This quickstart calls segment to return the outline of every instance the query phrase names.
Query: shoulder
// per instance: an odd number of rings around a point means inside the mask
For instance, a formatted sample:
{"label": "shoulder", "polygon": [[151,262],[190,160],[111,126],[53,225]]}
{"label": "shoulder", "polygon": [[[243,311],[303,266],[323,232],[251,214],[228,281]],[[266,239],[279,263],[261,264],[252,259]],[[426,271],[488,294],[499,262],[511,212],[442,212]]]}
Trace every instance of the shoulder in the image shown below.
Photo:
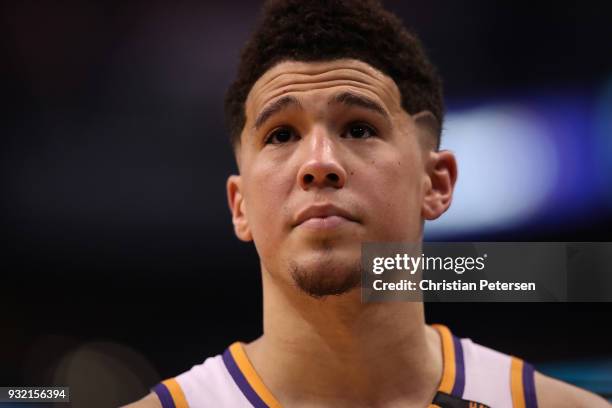
{"label": "shoulder", "polygon": [[545,408],[549,407],[562,408],[600,408],[598,407],[606,408],[612,406],[602,398],[592,393],[585,390],[544,375],[536,371],[534,380],[535,380],[536,393],[539,407]]}
{"label": "shoulder", "polygon": [[161,402],[155,393],[151,393],[147,395],[147,396],[140,400],[125,406],[120,408],[162,408]]}

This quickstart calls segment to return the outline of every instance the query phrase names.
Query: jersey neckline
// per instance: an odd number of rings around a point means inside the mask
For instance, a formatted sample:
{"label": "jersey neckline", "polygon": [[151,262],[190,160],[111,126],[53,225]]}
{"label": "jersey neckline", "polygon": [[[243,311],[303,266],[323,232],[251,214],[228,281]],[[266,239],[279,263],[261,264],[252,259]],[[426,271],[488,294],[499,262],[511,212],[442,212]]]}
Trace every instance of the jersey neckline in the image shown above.
{"label": "jersey neckline", "polygon": [[[235,342],[224,351],[222,358],[228,371],[236,384],[244,395],[255,408],[282,408],[282,406],[265,384],[251,363],[246,353],[242,342]],[[459,339],[444,325],[437,324],[433,325],[440,337],[443,361],[442,375],[436,393],[442,393],[461,398],[465,384],[465,371],[462,347]],[[429,407],[437,407],[432,402]]]}

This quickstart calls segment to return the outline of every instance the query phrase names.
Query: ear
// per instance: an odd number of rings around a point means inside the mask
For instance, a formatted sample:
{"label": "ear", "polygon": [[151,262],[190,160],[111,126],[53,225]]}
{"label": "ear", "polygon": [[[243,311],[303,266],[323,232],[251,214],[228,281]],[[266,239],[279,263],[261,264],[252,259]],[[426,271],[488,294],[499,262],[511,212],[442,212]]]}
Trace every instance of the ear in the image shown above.
{"label": "ear", "polygon": [[228,203],[232,216],[232,220],[236,236],[241,240],[247,242],[252,240],[252,236],[248,222],[245,205],[245,202],[241,187],[241,175],[231,175],[228,179],[226,184]]}
{"label": "ear", "polygon": [[450,206],[457,177],[457,166],[455,157],[453,153],[449,151],[444,150],[442,151],[428,151],[429,155],[426,161],[426,178],[424,196],[422,207],[422,215],[425,220],[434,220],[441,216]]}

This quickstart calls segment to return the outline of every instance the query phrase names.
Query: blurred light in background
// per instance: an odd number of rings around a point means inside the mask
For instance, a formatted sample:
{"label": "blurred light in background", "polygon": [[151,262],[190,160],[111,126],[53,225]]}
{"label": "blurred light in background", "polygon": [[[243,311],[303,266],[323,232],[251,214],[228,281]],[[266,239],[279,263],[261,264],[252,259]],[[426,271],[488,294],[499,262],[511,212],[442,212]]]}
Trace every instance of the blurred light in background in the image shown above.
{"label": "blurred light in background", "polygon": [[498,105],[449,114],[442,148],[453,150],[456,155],[459,167],[459,176],[453,203],[448,213],[429,226],[429,233],[434,234],[454,233],[503,227],[525,221],[546,201],[557,177],[558,169],[558,156],[554,149],[554,144],[540,117],[519,107]]}
{"label": "blurred light in background", "polygon": [[552,223],[578,222],[580,216],[601,204],[602,198],[612,204],[612,141],[611,137],[612,81],[595,109],[595,99],[576,92],[569,92],[494,101],[490,100],[466,109],[450,109],[443,134],[442,148],[452,150],[457,156],[459,172],[454,199],[449,211],[436,221],[426,224],[426,238],[433,239],[483,232],[499,231],[530,225],[537,226]]}
{"label": "blurred light in background", "polygon": [[[30,346],[22,367],[24,384],[31,386],[70,386],[70,406],[91,408],[116,407],[140,399],[149,392],[148,387],[160,381],[160,376],[151,362],[140,352],[120,343],[103,341],[82,343],[72,337],[53,335],[43,335]],[[40,404],[41,407],[64,406],[67,403],[50,404]]]}
{"label": "blurred light in background", "polygon": [[105,342],[96,342],[83,345],[64,356],[57,366],[53,379],[53,384],[70,386],[70,402],[72,406],[93,408],[114,407],[138,400],[148,394],[148,387],[158,382],[160,378],[152,364],[140,353],[133,349],[117,343]]}
{"label": "blurred light in background", "polygon": [[599,165],[595,170],[600,182],[600,188],[603,193],[604,199],[612,209],[612,75],[606,84],[603,88],[596,107],[596,118],[594,126],[596,141],[595,158]]}

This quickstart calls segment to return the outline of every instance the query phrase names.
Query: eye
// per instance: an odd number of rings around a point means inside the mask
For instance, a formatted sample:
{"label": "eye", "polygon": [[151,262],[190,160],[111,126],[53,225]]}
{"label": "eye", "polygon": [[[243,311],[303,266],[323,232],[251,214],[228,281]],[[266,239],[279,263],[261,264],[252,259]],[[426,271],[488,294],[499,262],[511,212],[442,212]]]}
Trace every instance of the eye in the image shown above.
{"label": "eye", "polygon": [[281,144],[286,143],[292,140],[297,136],[294,130],[290,128],[286,127],[281,127],[271,132],[265,141],[265,144]]}
{"label": "eye", "polygon": [[376,130],[372,127],[366,124],[362,123],[352,123],[347,127],[345,132],[342,137],[358,139],[364,139],[376,136],[377,134]]}

